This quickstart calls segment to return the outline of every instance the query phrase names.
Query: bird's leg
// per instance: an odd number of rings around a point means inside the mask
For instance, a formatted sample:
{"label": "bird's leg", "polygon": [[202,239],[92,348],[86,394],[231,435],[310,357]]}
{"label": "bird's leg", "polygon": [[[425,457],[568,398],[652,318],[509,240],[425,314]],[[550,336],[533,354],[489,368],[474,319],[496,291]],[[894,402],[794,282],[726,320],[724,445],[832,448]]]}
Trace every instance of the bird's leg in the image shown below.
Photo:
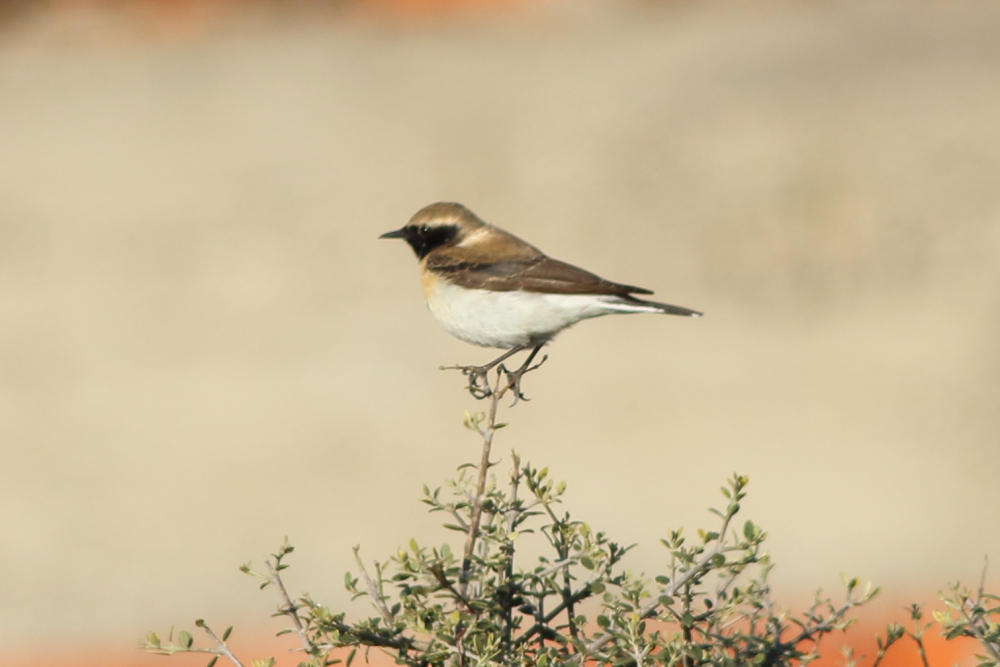
{"label": "bird's leg", "polygon": [[507,383],[507,388],[512,389],[514,393],[514,401],[511,406],[512,407],[520,400],[530,400],[525,397],[521,391],[520,386],[521,379],[525,373],[529,372],[538,368],[548,359],[547,355],[542,358],[540,362],[533,366],[530,364],[544,345],[544,342],[534,347],[533,349],[519,369],[512,371],[506,369],[504,365],[500,364],[500,370],[505,374]]}
{"label": "bird's leg", "polygon": [[[527,348],[527,345],[518,345],[507,351],[491,362],[481,366],[459,366],[441,367],[441,370],[459,370],[469,378],[468,389],[475,398],[482,399],[490,396],[493,392],[489,384],[488,372],[511,356]],[[538,348],[529,357],[533,357]]]}

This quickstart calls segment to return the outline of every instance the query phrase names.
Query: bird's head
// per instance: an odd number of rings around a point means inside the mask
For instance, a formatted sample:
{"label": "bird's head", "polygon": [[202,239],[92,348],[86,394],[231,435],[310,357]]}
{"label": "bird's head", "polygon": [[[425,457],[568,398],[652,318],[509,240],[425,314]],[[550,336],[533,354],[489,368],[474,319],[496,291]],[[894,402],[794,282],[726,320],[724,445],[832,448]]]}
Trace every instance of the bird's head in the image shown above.
{"label": "bird's head", "polygon": [[476,231],[488,226],[462,204],[447,202],[438,202],[425,207],[416,213],[405,226],[400,229],[383,234],[378,238],[400,238],[405,240],[413,249],[418,258],[422,259],[429,253],[438,248],[460,244]]}

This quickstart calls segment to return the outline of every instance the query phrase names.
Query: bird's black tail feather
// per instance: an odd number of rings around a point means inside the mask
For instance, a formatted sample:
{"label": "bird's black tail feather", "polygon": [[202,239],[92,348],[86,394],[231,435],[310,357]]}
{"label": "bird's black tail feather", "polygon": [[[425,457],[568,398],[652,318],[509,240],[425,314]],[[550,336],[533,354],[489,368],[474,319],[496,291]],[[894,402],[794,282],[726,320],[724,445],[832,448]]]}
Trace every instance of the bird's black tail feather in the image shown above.
{"label": "bird's black tail feather", "polygon": [[656,310],[665,314],[693,317],[699,317],[704,316],[702,312],[679,306],[646,300],[640,299],[630,296],[625,298],[631,302],[655,308]]}

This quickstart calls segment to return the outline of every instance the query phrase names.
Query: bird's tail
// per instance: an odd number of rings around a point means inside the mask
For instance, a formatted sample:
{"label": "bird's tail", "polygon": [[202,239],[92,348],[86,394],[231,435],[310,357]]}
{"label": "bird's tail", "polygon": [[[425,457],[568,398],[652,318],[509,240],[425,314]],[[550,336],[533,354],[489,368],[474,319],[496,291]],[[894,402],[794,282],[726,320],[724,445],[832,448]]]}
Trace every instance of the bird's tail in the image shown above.
{"label": "bird's tail", "polygon": [[704,313],[684,307],[674,305],[639,299],[629,295],[622,298],[622,305],[628,307],[621,309],[625,312],[660,312],[666,314],[693,317],[701,317]]}

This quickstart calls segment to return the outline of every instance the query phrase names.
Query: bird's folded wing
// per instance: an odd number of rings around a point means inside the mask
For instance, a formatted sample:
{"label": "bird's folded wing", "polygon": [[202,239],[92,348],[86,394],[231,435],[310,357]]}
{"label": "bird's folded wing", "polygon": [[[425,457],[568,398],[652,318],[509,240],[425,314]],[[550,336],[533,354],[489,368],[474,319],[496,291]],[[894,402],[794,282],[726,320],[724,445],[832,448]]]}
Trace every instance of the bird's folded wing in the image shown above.
{"label": "bird's folded wing", "polygon": [[426,268],[460,286],[472,289],[486,289],[496,291],[521,291],[563,294],[604,294],[624,296],[630,294],[651,294],[652,292],[642,288],[610,282],[575,266],[546,257],[523,260],[512,260],[493,262],[474,262],[460,261],[442,254],[427,263]]}

